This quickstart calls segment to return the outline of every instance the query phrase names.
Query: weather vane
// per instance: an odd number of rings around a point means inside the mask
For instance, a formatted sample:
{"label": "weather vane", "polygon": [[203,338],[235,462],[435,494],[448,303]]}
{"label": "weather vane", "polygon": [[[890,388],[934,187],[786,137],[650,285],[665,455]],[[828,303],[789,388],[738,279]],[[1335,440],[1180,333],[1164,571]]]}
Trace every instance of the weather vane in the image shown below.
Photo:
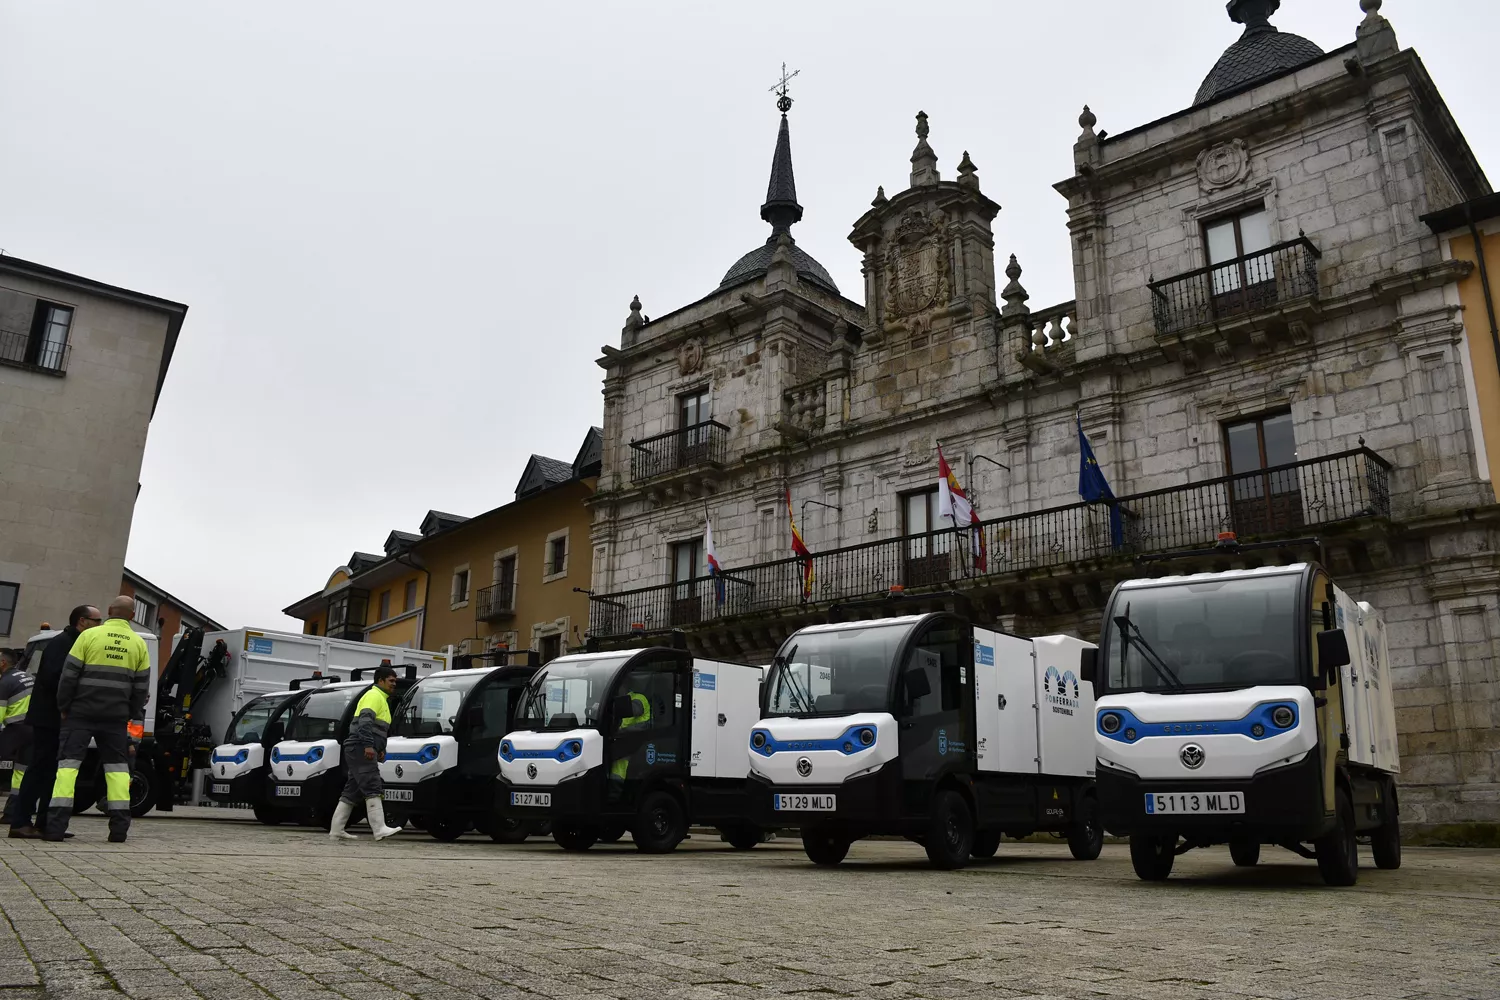
{"label": "weather vane", "polygon": [[769,90],[778,94],[777,108],[784,114],[788,112],[793,102],[788,93],[788,84],[791,79],[800,74],[800,69],[787,73],[787,65],[783,61],[780,81]]}

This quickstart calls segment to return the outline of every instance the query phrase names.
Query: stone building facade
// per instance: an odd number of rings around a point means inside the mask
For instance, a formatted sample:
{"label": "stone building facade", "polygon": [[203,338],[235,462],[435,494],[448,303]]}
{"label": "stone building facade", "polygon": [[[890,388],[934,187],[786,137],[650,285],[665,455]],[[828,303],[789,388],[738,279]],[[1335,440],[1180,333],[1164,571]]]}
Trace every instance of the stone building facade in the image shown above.
{"label": "stone building facade", "polygon": [[118,595],[148,429],[187,310],[187,306],[0,254],[0,645],[22,646],[42,622],[63,623],[72,607],[87,602],[102,606]]}
{"label": "stone building facade", "polygon": [[[785,109],[764,216],[774,231],[703,300],[648,323],[635,302],[619,348],[606,348],[604,462],[594,510],[593,635],[676,628],[712,654],[764,663],[788,631],[824,616],[832,603],[904,587],[910,604],[957,589],[986,615],[1026,634],[1062,630],[1093,637],[1114,582],[1150,571],[1137,557],[1211,546],[1220,532],[1282,543],[1280,548],[1208,560],[1204,567],[1321,558],[1344,587],[1385,614],[1396,673],[1408,825],[1500,820],[1500,560],[1500,508],[1476,458],[1473,370],[1455,288],[1472,266],[1445,256],[1422,215],[1490,192],[1489,184],[1416,53],[1400,48],[1378,0],[1363,0],[1354,42],[1328,52],[1270,25],[1278,0],[1235,0],[1228,8],[1245,31],[1206,78],[1192,107],[1156,122],[1108,136],[1085,107],[1071,176],[1055,186],[1068,203],[1076,301],[1031,310],[1017,259],[996,259],[991,225],[999,212],[966,152],[946,180],[922,113],[906,190],[877,196],[848,238],[863,257],[863,305],[843,296],[788,232],[802,211],[795,201]],[[980,532],[941,530],[933,502],[938,445],[983,511]],[[1091,445],[1117,500],[1080,503],[1080,430]],[[724,580],[705,581],[699,540],[710,518]],[[813,551],[811,581],[790,551],[789,512]]]}

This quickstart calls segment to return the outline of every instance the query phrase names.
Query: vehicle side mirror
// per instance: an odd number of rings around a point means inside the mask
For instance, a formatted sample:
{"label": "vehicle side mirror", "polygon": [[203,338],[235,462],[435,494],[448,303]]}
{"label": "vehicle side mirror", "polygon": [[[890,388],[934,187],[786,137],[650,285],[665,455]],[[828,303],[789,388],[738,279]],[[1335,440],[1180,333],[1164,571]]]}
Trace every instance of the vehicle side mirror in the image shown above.
{"label": "vehicle side mirror", "polygon": [[464,724],[468,727],[475,728],[482,727],[484,720],[483,705],[476,704],[470,706],[465,710],[464,717]]}
{"label": "vehicle side mirror", "polygon": [[1092,684],[1096,681],[1098,650],[1095,646],[1080,651],[1079,674],[1080,680]]}
{"label": "vehicle side mirror", "polygon": [[635,718],[640,714],[639,707],[634,699],[625,694],[613,699],[611,703],[611,712],[617,722]]}
{"label": "vehicle side mirror", "polygon": [[1350,652],[1346,633],[1341,629],[1336,628],[1320,631],[1317,635],[1317,647],[1321,677],[1325,684],[1336,684],[1339,670],[1351,662]]}
{"label": "vehicle side mirror", "polygon": [[284,740],[284,725],[279,722],[271,724],[267,727],[263,737],[259,742],[265,745],[273,745]]}
{"label": "vehicle side mirror", "polygon": [[907,700],[911,702],[931,694],[932,690],[926,671],[921,669],[907,670],[904,677]]}

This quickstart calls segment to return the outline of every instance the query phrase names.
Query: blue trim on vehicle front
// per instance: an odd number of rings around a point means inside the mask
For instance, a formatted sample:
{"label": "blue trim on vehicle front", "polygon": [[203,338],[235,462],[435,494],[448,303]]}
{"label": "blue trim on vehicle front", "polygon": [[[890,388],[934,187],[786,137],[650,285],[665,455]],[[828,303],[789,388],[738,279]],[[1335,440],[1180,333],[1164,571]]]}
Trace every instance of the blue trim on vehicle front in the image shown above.
{"label": "blue trim on vehicle front", "polygon": [[316,746],[301,754],[284,753],[278,748],[273,748],[271,756],[272,763],[295,762],[315,763],[325,756],[325,749],[320,746]]}
{"label": "blue trim on vehicle front", "polygon": [[[753,753],[766,757],[782,752],[836,751],[846,755],[853,755],[873,748],[878,741],[878,728],[873,724],[860,724],[849,727],[837,738],[802,740],[778,740],[766,728],[753,729],[750,735],[750,748]],[[859,734],[867,730],[872,736],[868,743],[863,742]],[[764,737],[763,745],[757,746],[755,741],[757,734]]]}
{"label": "blue trim on vehicle front", "polygon": [[[1129,710],[1117,707],[1099,708],[1096,715],[1096,730],[1099,735],[1114,741],[1129,744],[1151,737],[1176,736],[1238,735],[1258,741],[1294,731],[1300,723],[1300,709],[1295,701],[1271,701],[1254,706],[1243,718],[1232,720],[1177,722],[1142,722]],[[1293,717],[1291,724],[1285,727],[1277,726],[1272,719],[1273,711],[1282,707],[1290,709]],[[1120,725],[1112,732],[1106,731],[1101,721],[1110,714],[1120,717]],[[1261,734],[1257,736],[1253,730],[1257,724],[1262,728]],[[1135,733],[1134,739],[1126,734]]]}
{"label": "blue trim on vehicle front", "polygon": [[238,764],[246,762],[249,757],[249,751],[246,749],[242,749],[232,755],[222,755],[215,753],[212,757],[212,762],[217,763],[234,763]]}
{"label": "blue trim on vehicle front", "polygon": [[550,749],[515,749],[510,740],[502,740],[499,753],[501,759],[510,762],[519,759],[555,759],[561,762],[566,762],[581,756],[583,749],[582,741],[576,738],[571,738],[562,741],[557,747]]}
{"label": "blue trim on vehicle front", "polygon": [[441,748],[436,744],[427,744],[417,751],[413,752],[386,752],[386,761],[412,761],[420,763],[430,763],[438,758]]}

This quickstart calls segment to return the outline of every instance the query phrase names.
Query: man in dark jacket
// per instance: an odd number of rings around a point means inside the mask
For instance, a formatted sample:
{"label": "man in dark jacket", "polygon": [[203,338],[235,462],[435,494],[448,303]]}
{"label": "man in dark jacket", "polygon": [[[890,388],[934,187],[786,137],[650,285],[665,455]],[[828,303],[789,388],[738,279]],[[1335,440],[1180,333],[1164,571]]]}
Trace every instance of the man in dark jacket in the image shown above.
{"label": "man in dark jacket", "polygon": [[28,716],[32,729],[32,760],[25,773],[12,809],[10,837],[34,839],[41,836],[33,821],[36,814],[45,815],[46,805],[56,776],[60,722],[56,695],[64,664],[80,633],[100,623],[102,616],[95,606],[80,606],[73,609],[67,626],[42,649],[39,665],[32,665],[34,682]]}
{"label": "man in dark jacket", "polygon": [[9,822],[12,807],[31,756],[32,730],[28,720],[29,705],[34,676],[18,667],[22,651],[0,648],[0,782],[6,793],[4,822]]}

